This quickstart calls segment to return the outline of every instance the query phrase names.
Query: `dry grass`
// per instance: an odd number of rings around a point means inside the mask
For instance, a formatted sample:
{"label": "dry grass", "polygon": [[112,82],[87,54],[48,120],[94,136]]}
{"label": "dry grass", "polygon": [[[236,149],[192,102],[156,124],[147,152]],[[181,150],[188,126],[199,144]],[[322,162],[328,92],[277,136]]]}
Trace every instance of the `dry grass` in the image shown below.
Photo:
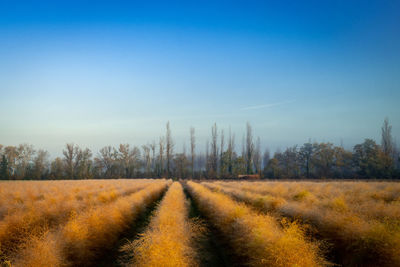
{"label": "dry grass", "polygon": [[[216,181],[202,184],[188,182],[188,188],[200,211],[220,233],[242,262],[251,266],[317,266],[328,265],[326,258],[342,266],[400,266],[400,183],[386,182],[230,182]],[[165,180],[149,180],[49,181],[45,182],[29,181],[0,182],[0,266],[79,266],[92,265],[117,243],[124,231],[136,226],[132,224],[144,210],[157,200],[172,182]],[[130,255],[134,266],[193,266],[200,265],[195,239],[201,228],[188,219],[188,205],[180,183],[173,183],[151,219],[150,224],[142,236],[125,246],[125,253]],[[330,251],[325,251],[326,244]]]}
{"label": "dry grass", "polygon": [[174,182],[162,201],[159,207],[151,221],[149,227],[140,238],[129,243],[123,247],[123,251],[129,254],[133,259],[130,264],[132,266],[187,266],[197,266],[196,255],[193,245],[193,237],[197,234],[188,218],[188,205],[181,184]]}
{"label": "dry grass", "polygon": [[282,229],[273,217],[256,213],[244,205],[236,202],[225,195],[212,192],[200,184],[188,182],[188,186],[191,193],[201,209],[213,223],[230,241],[233,247],[239,255],[246,257],[249,265],[254,266],[321,266],[327,264],[321,255],[318,244],[308,241],[303,230],[298,224],[294,223],[284,222],[284,226]]}
{"label": "dry grass", "polygon": [[[68,222],[70,218],[76,216],[81,213],[85,213],[85,210],[91,210],[98,206],[98,209],[119,199],[149,185],[149,181],[137,181],[136,183],[132,181],[124,181],[126,182],[115,183],[116,187],[109,189],[103,186],[82,194],[81,190],[76,190],[76,185],[68,191],[63,191],[63,193],[47,196],[43,199],[29,203],[27,199],[23,198],[26,205],[19,210],[13,212],[5,216],[0,222],[0,260],[4,263],[11,261],[15,258],[19,257],[21,250],[25,250],[38,240],[43,240],[49,230],[53,229],[57,229]],[[51,192],[61,191],[59,187],[51,187]],[[101,199],[106,200],[103,202],[99,201],[99,195],[102,195]],[[84,186],[86,181],[80,181]],[[104,184],[111,186],[108,182]],[[28,181],[25,185],[29,185]]]}
{"label": "dry grass", "polygon": [[[291,191],[283,191],[280,183],[264,185],[260,183],[221,183],[213,184],[205,184],[214,190],[220,191],[251,205],[265,212],[277,212],[282,215],[292,218],[299,218],[303,221],[310,223],[316,227],[316,234],[329,241],[338,262],[347,266],[400,266],[400,222],[398,218],[398,211],[399,205],[396,201],[397,190],[392,189],[399,188],[396,183],[392,186],[375,183],[370,184],[360,183],[336,183],[337,187],[328,184],[315,183],[297,184],[293,183]],[[377,186],[376,193],[372,193],[373,186]],[[386,192],[380,190],[390,190],[390,194]],[[390,200],[383,203],[383,199]],[[384,218],[379,216],[384,214]],[[262,192],[262,194],[254,192]]]}

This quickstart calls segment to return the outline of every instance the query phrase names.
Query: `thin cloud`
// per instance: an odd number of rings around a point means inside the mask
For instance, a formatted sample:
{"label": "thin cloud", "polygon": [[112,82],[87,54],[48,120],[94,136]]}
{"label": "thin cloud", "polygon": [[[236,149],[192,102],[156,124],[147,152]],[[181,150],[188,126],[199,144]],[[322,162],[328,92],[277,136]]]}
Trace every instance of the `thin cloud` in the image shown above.
{"label": "thin cloud", "polygon": [[271,103],[262,105],[259,105],[249,106],[241,108],[241,110],[251,110],[267,108],[278,106],[295,102],[295,100],[292,100],[288,101],[284,101],[275,103]]}

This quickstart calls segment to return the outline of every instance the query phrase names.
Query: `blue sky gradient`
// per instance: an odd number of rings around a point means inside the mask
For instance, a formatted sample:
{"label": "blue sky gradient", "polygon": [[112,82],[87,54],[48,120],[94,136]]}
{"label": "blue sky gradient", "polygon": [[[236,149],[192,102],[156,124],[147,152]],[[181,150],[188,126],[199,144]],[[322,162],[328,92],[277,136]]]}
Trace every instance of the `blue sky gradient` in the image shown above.
{"label": "blue sky gradient", "polygon": [[157,140],[165,131],[165,124],[169,119],[178,149],[189,142],[189,126],[196,127],[199,150],[203,148],[213,122],[227,131],[230,126],[235,133],[239,150],[246,122],[253,124],[255,135],[261,137],[263,146],[272,150],[312,140],[343,143],[348,149],[365,138],[372,138],[380,142],[380,130],[384,117],[388,116],[393,126],[393,135],[400,137],[400,1],[128,1],[22,1],[0,0],[0,144],[11,145],[27,142],[49,150],[53,154],[60,154],[65,142],[73,142],[97,151],[101,146],[128,143],[138,145]]}

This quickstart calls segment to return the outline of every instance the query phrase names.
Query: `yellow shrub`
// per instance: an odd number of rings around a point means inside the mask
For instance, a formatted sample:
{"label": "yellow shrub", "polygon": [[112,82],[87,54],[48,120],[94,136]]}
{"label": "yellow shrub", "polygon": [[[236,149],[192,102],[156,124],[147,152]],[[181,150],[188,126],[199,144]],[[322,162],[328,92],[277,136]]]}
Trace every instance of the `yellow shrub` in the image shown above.
{"label": "yellow shrub", "polygon": [[169,189],[152,219],[148,229],[141,237],[124,247],[123,250],[133,256],[132,266],[194,266],[198,265],[195,259],[195,253],[192,245],[192,238],[194,234],[193,230],[188,219],[188,207],[182,187],[179,183],[175,182]]}

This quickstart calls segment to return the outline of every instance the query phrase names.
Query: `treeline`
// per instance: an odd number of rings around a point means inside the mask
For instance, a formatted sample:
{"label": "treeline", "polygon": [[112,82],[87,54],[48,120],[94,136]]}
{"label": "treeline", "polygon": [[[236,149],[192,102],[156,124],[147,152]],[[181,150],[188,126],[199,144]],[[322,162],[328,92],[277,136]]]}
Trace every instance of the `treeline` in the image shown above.
{"label": "treeline", "polygon": [[254,139],[251,125],[247,124],[240,151],[236,149],[235,135],[229,131],[226,135],[223,129],[219,131],[216,124],[212,126],[210,139],[206,145],[205,152],[197,153],[196,141],[194,128],[190,128],[190,146],[187,152],[185,146],[181,152],[174,151],[174,145],[169,122],[167,123],[165,136],[160,137],[158,141],[140,146],[132,146],[128,144],[121,144],[117,147],[105,146],[95,154],[88,148],[81,148],[75,144],[66,144],[61,157],[50,160],[49,152],[41,149],[35,150],[33,146],[28,144],[21,144],[17,146],[0,146],[0,178],[17,180],[28,179],[70,179],[172,177],[179,178],[214,179],[225,179],[236,178],[240,175],[251,174],[257,174],[262,178],[272,178],[276,179],[289,178],[357,178],[396,179],[400,178],[400,154],[393,140],[388,119],[385,119],[382,129],[382,138],[380,146],[374,140],[366,139],[363,143],[355,145],[352,151],[348,151],[341,146],[336,146],[331,143],[306,143],[301,146],[290,147],[283,151],[276,151],[272,157],[268,149],[261,151],[261,143],[260,138]]}

